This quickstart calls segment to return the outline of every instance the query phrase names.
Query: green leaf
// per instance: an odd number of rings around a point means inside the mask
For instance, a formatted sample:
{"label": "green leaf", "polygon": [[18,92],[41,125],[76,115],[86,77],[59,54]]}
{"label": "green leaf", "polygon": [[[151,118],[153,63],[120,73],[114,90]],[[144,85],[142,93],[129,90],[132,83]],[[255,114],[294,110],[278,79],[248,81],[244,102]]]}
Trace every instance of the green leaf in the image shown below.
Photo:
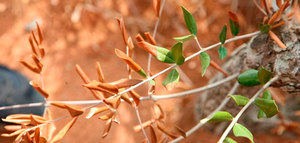
{"label": "green leaf", "polygon": [[188,35],[180,37],[174,37],[173,39],[178,42],[185,42],[192,39],[195,39],[196,36],[193,34],[189,34],[191,35]]}
{"label": "green leaf", "polygon": [[227,29],[227,25],[224,25],[220,34],[219,35],[219,39],[222,44],[224,44],[226,39]]}
{"label": "green leaf", "polygon": [[255,86],[260,84],[258,77],[258,71],[253,69],[250,69],[246,71],[239,75],[238,80],[239,83],[245,86]]}
{"label": "green leaf", "polygon": [[237,35],[239,32],[240,28],[238,23],[233,21],[234,20],[229,19],[230,26],[231,32],[234,36],[238,36]]}
{"label": "green leaf", "polygon": [[[271,100],[272,99],[272,95],[270,94],[268,90],[265,90],[262,97],[263,99],[267,99]],[[267,117],[265,113],[260,109],[259,109],[257,117],[258,119],[262,118],[266,118]]]}
{"label": "green leaf", "polygon": [[249,99],[249,98],[239,95],[229,95],[235,102],[238,106],[244,106],[248,103]]}
{"label": "green leaf", "polygon": [[144,70],[142,68],[139,72],[138,70],[138,74],[139,74],[144,77],[148,77],[147,76]]}
{"label": "green leaf", "polygon": [[234,127],[233,128],[233,132],[236,137],[245,137],[249,139],[252,143],[254,143],[253,139],[253,135],[252,134],[247,128],[242,125],[238,123],[235,123]]}
{"label": "green leaf", "polygon": [[224,141],[222,142],[225,143],[238,143],[236,141],[229,137],[226,137]]}
{"label": "green leaf", "polygon": [[224,59],[227,55],[227,49],[223,46],[221,46],[218,51],[220,59]]}
{"label": "green leaf", "polygon": [[197,26],[194,18],[190,12],[186,10],[182,5],[181,7],[183,12],[184,18],[186,25],[186,26],[190,32],[192,34],[196,35],[197,33]]}
{"label": "green leaf", "polygon": [[184,63],[185,59],[183,55],[183,51],[182,46],[183,44],[180,42],[176,43],[171,49],[171,54],[173,58],[177,65],[182,65]]}
{"label": "green leaf", "polygon": [[210,64],[210,59],[211,61],[209,54],[208,54],[205,52],[201,52],[199,56],[201,61],[202,71],[202,75],[203,77],[207,69]]}
{"label": "green leaf", "polygon": [[267,70],[263,67],[261,67],[258,72],[258,76],[260,83],[264,84],[268,82],[272,77],[273,75],[273,73]]}
{"label": "green leaf", "polygon": [[156,58],[160,61],[164,62],[165,63],[175,63],[175,61],[173,59],[171,52],[169,50],[162,47],[160,47],[156,46],[157,52]]}
{"label": "green leaf", "polygon": [[150,80],[149,83],[152,85],[156,85],[155,81],[154,80]]}
{"label": "green leaf", "polygon": [[261,23],[260,22],[259,28],[261,32],[261,33],[265,34],[269,34],[268,33],[271,27],[269,26],[271,25],[265,24],[265,25]]}
{"label": "green leaf", "polygon": [[278,113],[279,111],[275,101],[273,100],[260,98],[256,98],[254,102],[255,105],[265,113],[268,118],[272,117]]}
{"label": "green leaf", "polygon": [[213,117],[208,120],[209,123],[216,122],[231,121],[232,121],[233,118],[231,114],[227,112],[223,111],[217,111],[213,116]]}
{"label": "green leaf", "polygon": [[167,76],[164,80],[162,84],[165,86],[170,83],[174,82],[178,82],[179,80],[179,74],[177,70],[178,69],[173,69]]}

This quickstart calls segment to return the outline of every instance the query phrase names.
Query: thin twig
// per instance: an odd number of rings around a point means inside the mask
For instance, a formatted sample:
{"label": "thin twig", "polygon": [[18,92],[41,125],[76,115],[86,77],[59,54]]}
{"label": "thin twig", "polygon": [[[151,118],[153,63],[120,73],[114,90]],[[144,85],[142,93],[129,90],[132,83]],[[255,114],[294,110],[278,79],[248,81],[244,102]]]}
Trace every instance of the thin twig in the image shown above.
{"label": "thin twig", "polygon": [[[210,119],[211,119],[216,112],[221,110],[227,103],[230,99],[229,97],[226,97],[216,109],[205,118],[201,120],[200,120],[198,124],[188,131],[187,130],[186,136],[189,136],[200,128]],[[234,94],[238,87],[239,87],[239,83],[237,82],[236,82],[228,94]],[[185,138],[181,136],[171,141],[171,143],[175,143],[180,141],[184,139]]]}
{"label": "thin twig", "polygon": [[254,95],[248,102],[240,111],[234,118],[230,124],[224,132],[218,142],[219,143],[223,143],[224,140],[227,136],[235,124],[241,116],[246,110],[255,100],[260,94],[274,82],[280,77],[277,75],[274,77],[269,81]]}
{"label": "thin twig", "polygon": [[135,104],[134,106],[136,113],[136,115],[138,119],[139,124],[141,128],[142,132],[148,143],[150,143],[150,141],[145,131],[145,130],[142,125],[142,121],[139,113],[138,108]]}
{"label": "thin twig", "polygon": [[267,16],[267,14],[264,9],[261,8],[258,4],[256,0],[253,0],[253,1],[256,6],[263,14]]}

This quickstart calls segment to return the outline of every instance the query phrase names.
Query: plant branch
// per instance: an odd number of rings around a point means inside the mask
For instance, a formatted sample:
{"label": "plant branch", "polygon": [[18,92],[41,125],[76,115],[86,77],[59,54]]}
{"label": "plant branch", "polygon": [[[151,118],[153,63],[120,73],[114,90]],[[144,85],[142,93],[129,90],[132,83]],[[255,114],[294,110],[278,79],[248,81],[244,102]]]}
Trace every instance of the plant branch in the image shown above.
{"label": "plant branch", "polygon": [[234,118],[230,124],[224,132],[218,142],[219,143],[223,143],[224,140],[227,136],[235,124],[241,116],[246,110],[255,100],[260,94],[274,82],[280,77],[277,75],[274,77],[269,81],[259,90],[258,91],[248,102],[240,111]]}

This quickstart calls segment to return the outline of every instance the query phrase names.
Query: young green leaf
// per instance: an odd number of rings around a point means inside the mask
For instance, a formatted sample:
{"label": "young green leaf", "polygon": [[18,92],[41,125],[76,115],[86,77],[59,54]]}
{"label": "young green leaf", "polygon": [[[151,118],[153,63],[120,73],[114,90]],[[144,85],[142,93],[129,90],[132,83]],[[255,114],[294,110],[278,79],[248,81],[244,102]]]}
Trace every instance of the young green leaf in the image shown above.
{"label": "young green leaf", "polygon": [[269,34],[268,33],[271,27],[269,26],[271,25],[265,24],[265,25],[261,23],[260,22],[259,28],[261,32],[261,33],[265,34]]}
{"label": "young green leaf", "polygon": [[193,34],[189,34],[191,35],[188,35],[180,37],[174,37],[173,39],[178,42],[185,42],[192,39],[195,39],[196,36]]}
{"label": "young green leaf", "polygon": [[173,58],[177,65],[182,65],[184,63],[185,59],[183,55],[183,51],[182,46],[183,44],[180,42],[176,43],[171,49],[171,54]]}
{"label": "young green leaf", "polygon": [[231,121],[233,118],[231,114],[227,112],[223,111],[217,111],[213,116],[212,118],[208,120],[209,123],[216,122]]}
{"label": "young green leaf", "polygon": [[186,25],[186,26],[190,32],[192,34],[196,35],[197,33],[197,26],[194,18],[190,12],[186,10],[182,5],[181,7],[183,12],[184,18]]}
{"label": "young green leaf", "polygon": [[238,106],[244,106],[248,103],[249,99],[249,98],[239,95],[229,95],[235,102]]}
{"label": "young green leaf", "polygon": [[236,141],[229,137],[226,137],[224,141],[222,142],[225,143],[238,143]]}
{"label": "young green leaf", "polygon": [[[272,100],[272,96],[269,92],[268,90],[265,90],[262,97],[264,99]],[[257,117],[258,119],[262,118],[266,118],[267,117],[265,113],[260,109],[259,109]]]}
{"label": "young green leaf", "polygon": [[227,55],[227,49],[223,46],[221,46],[218,51],[220,59],[224,59]]}
{"label": "young green leaf", "polygon": [[233,132],[236,137],[245,137],[249,139],[252,143],[254,143],[253,139],[253,135],[252,134],[247,128],[242,125],[238,123],[235,123],[234,127],[233,128]]}
{"label": "young green leaf", "polygon": [[260,82],[260,83],[264,84],[268,82],[271,78],[273,75],[273,73],[269,71],[262,67],[261,67],[258,72],[258,78]]}
{"label": "young green leaf", "polygon": [[209,54],[208,54],[205,52],[201,52],[199,56],[201,61],[202,71],[202,75],[203,77],[207,69],[210,64],[210,59],[211,61]]}
{"label": "young green leaf", "polygon": [[253,69],[250,69],[246,71],[239,75],[238,80],[239,83],[245,86],[255,86],[260,84],[258,77],[258,71]]}
{"label": "young green leaf", "polygon": [[220,34],[219,35],[219,39],[222,44],[224,44],[226,39],[227,29],[227,25],[224,25]]}
{"label": "young green leaf", "polygon": [[174,82],[178,82],[179,80],[179,74],[177,70],[178,69],[173,69],[167,76],[164,80],[162,84],[165,86],[170,83]]}
{"label": "young green leaf", "polygon": [[231,32],[234,36],[238,36],[237,35],[239,32],[240,28],[238,23],[233,21],[231,19],[229,20]]}
{"label": "young green leaf", "polygon": [[256,98],[254,102],[255,105],[265,113],[268,118],[272,117],[278,113],[279,111],[275,101],[273,100],[258,98]]}

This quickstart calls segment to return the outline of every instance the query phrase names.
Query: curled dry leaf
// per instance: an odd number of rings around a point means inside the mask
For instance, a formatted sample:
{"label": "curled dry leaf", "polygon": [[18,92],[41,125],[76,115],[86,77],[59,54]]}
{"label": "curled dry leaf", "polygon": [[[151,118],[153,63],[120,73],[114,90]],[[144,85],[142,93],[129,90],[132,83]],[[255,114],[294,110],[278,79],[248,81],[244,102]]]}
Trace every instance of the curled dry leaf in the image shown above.
{"label": "curled dry leaf", "polygon": [[159,17],[160,15],[159,16],[161,4],[161,0],[153,0],[153,9],[154,7],[156,17]]}
{"label": "curled dry leaf", "polygon": [[[77,63],[75,67],[76,71],[84,82],[86,84],[88,84],[91,80],[89,78],[78,64]],[[91,90],[90,90],[96,99],[100,99],[103,100],[104,98],[104,94],[102,92],[98,92]]]}
{"label": "curled dry leaf", "polygon": [[105,106],[101,106],[103,107],[94,107],[90,109],[88,115],[85,117],[88,119],[95,115],[103,112],[109,110],[109,108]]}
{"label": "curled dry leaf", "polygon": [[39,24],[36,22],[37,29],[39,38],[39,44],[42,44],[43,40],[43,35],[40,28]]}
{"label": "curled dry leaf", "polygon": [[289,2],[291,0],[287,0],[287,2],[286,0],[282,6],[281,4],[281,8],[280,6],[279,10],[276,11],[272,16],[268,22],[269,25],[272,25],[273,23],[281,18],[281,16],[286,8],[290,5]]}
{"label": "curled dry leaf", "polygon": [[153,45],[147,42],[143,41],[142,41],[138,43],[139,46],[149,53],[156,57],[157,55],[157,51],[156,46]]}
{"label": "curled dry leaf", "polygon": [[281,26],[285,24],[285,22],[283,21],[282,21],[278,22],[278,23],[271,26],[271,29],[273,29]]}
{"label": "curled dry leaf", "polygon": [[31,116],[33,116],[38,119],[41,120],[45,121],[47,120],[43,117],[38,115],[28,114],[11,114],[13,115],[9,115],[5,118],[8,119],[31,119]]}
{"label": "curled dry leaf", "polygon": [[157,143],[157,139],[156,134],[153,127],[152,126],[152,125],[149,126],[151,138],[151,143]]}
{"label": "curled dry leaf", "polygon": [[32,58],[38,68],[42,70],[43,65],[37,57],[36,55],[32,55]]}
{"label": "curled dry leaf", "polygon": [[138,42],[140,42],[145,41],[141,35],[139,34],[137,34],[135,38]]}
{"label": "curled dry leaf", "polygon": [[114,94],[118,93],[118,89],[117,86],[107,83],[102,83],[95,80],[92,81],[87,84],[83,84],[83,86],[88,88],[91,89],[100,91]]}
{"label": "curled dry leaf", "polygon": [[158,121],[157,127],[158,129],[168,136],[172,138],[177,138],[177,136],[175,135],[168,129],[167,128],[165,125],[159,122]]}
{"label": "curled dry leaf", "polygon": [[31,36],[30,36],[28,40],[30,44],[31,48],[33,54],[37,55],[37,52],[34,44]]}
{"label": "curled dry leaf", "polygon": [[[45,129],[46,131],[44,132],[46,132],[45,136],[47,137],[47,140],[51,140],[52,139],[56,129],[55,124],[47,124],[47,125],[43,127],[47,128]],[[51,113],[50,109],[47,108],[46,110],[46,114],[45,116],[48,121],[52,121],[53,119],[52,113]],[[41,132],[42,134],[44,133],[42,132]]]}
{"label": "curled dry leaf", "polygon": [[41,69],[35,66],[34,65],[27,62],[23,60],[18,61],[27,68],[33,72],[34,72],[39,74],[41,71]]}
{"label": "curled dry leaf", "polygon": [[31,35],[36,45],[40,45],[39,44],[37,40],[33,31],[31,31]]}
{"label": "curled dry leaf", "polygon": [[143,80],[135,79],[126,79],[128,78],[124,79],[126,78],[115,81],[109,84],[111,84],[117,86],[118,89],[123,88],[129,87],[135,85]]}
{"label": "curled dry leaf", "polygon": [[125,44],[128,45],[127,41],[128,43],[128,38],[127,34],[126,29],[123,18],[116,18],[117,21],[119,25],[119,27],[122,33],[123,39]]}
{"label": "curled dry leaf", "polygon": [[22,127],[21,125],[6,125],[5,124],[4,129],[9,132],[14,132],[23,128]]}
{"label": "curled dry leaf", "polygon": [[175,125],[175,130],[176,134],[178,134],[184,137],[185,139],[186,137],[186,132],[179,127]]}
{"label": "curled dry leaf", "polygon": [[106,121],[106,125],[102,135],[102,138],[105,138],[108,134],[109,130],[110,131],[112,124],[112,119],[110,119]]}
{"label": "curled dry leaf", "polygon": [[104,120],[112,119],[112,117],[113,117],[115,113],[111,111],[111,112],[108,113],[99,117],[99,119]]}
{"label": "curled dry leaf", "polygon": [[44,120],[41,120],[32,115],[30,117],[31,123],[29,124],[36,125],[42,124],[48,122]]}
{"label": "curled dry leaf", "polygon": [[234,13],[230,11],[228,11],[229,17],[231,20],[238,23],[238,16]]}
{"label": "curled dry leaf", "polygon": [[151,36],[149,32],[145,32],[144,34],[145,36],[152,45],[156,45],[156,43],[155,39]]}
{"label": "curled dry leaf", "polygon": [[24,125],[28,125],[32,122],[31,121],[30,119],[2,119],[3,122],[7,122],[12,123]]}
{"label": "curled dry leaf", "polygon": [[25,143],[33,143],[32,137],[31,139],[29,132],[28,134],[28,132],[24,132],[26,133],[22,135],[22,141]]}
{"label": "curled dry leaf", "polygon": [[[133,103],[130,98],[128,94],[129,93],[125,93],[121,95],[121,99],[122,99],[126,102],[132,105],[133,105]],[[122,88],[118,90],[121,92],[125,90],[125,89],[126,88]]]}
{"label": "curled dry leaf", "polygon": [[128,38],[127,52],[128,56],[132,58],[133,57],[133,53],[134,45],[131,37]]}
{"label": "curled dry leaf", "polygon": [[104,82],[104,75],[101,68],[100,62],[97,62],[97,68],[96,66],[98,79],[100,82]]}
{"label": "curled dry leaf", "polygon": [[4,133],[0,135],[3,137],[12,137],[20,134],[25,131],[25,129],[21,129],[19,130],[18,130],[12,133],[8,134]]}
{"label": "curled dry leaf", "polygon": [[74,118],[61,129],[55,136],[50,143],[55,143],[61,140],[66,134],[74,124],[78,118],[79,117],[76,117]]}
{"label": "curled dry leaf", "polygon": [[108,105],[109,105],[115,109],[117,109],[121,102],[120,98],[121,100],[121,96],[114,96],[116,97],[111,97],[104,100],[102,101],[105,103]]}
{"label": "curled dry leaf", "polygon": [[143,129],[141,128],[145,128],[151,126],[151,123],[152,125],[155,121],[155,119],[151,119],[153,120],[149,120],[143,123],[142,122],[142,127],[139,125],[134,126],[134,128],[133,128],[135,132],[139,132]]}
{"label": "curled dry leaf", "polygon": [[50,97],[49,96],[49,94],[36,83],[34,81],[30,81],[29,84],[35,89],[42,95],[46,98]]}
{"label": "curled dry leaf", "polygon": [[147,77],[145,71],[140,67],[142,66],[140,66],[135,62],[128,56],[124,53],[121,51],[117,49],[115,49],[115,51],[116,55],[120,58],[133,70],[141,75],[141,76],[146,77]]}
{"label": "curled dry leaf", "polygon": [[269,31],[269,35],[277,44],[281,49],[286,49],[287,48],[283,42],[276,36],[276,34],[271,31]]}
{"label": "curled dry leaf", "polygon": [[162,109],[162,108],[159,104],[155,103],[153,107],[154,109],[155,119],[163,119],[164,118],[164,114],[165,114],[163,110]]}
{"label": "curled dry leaf", "polygon": [[68,104],[57,102],[51,102],[50,104],[57,107],[65,109],[67,109],[71,116],[74,117],[78,116],[82,114],[83,114],[84,110],[79,107],[79,106]]}
{"label": "curled dry leaf", "polygon": [[40,143],[40,128],[36,128],[34,132],[34,139],[35,143]]}
{"label": "curled dry leaf", "polygon": [[210,65],[215,68],[215,69],[219,71],[223,74],[225,74],[223,75],[227,77],[228,75],[228,73],[224,70],[220,67],[222,66],[220,66],[215,62],[212,60],[210,60]]}
{"label": "curled dry leaf", "polygon": [[133,99],[136,105],[138,106],[140,101],[140,97],[141,97],[138,93],[133,90],[132,90],[128,92],[129,94]]}
{"label": "curled dry leaf", "polygon": [[268,8],[266,0],[260,0],[261,2],[262,3],[263,3],[265,10],[267,14],[268,16],[270,12],[269,13],[269,8]]}

